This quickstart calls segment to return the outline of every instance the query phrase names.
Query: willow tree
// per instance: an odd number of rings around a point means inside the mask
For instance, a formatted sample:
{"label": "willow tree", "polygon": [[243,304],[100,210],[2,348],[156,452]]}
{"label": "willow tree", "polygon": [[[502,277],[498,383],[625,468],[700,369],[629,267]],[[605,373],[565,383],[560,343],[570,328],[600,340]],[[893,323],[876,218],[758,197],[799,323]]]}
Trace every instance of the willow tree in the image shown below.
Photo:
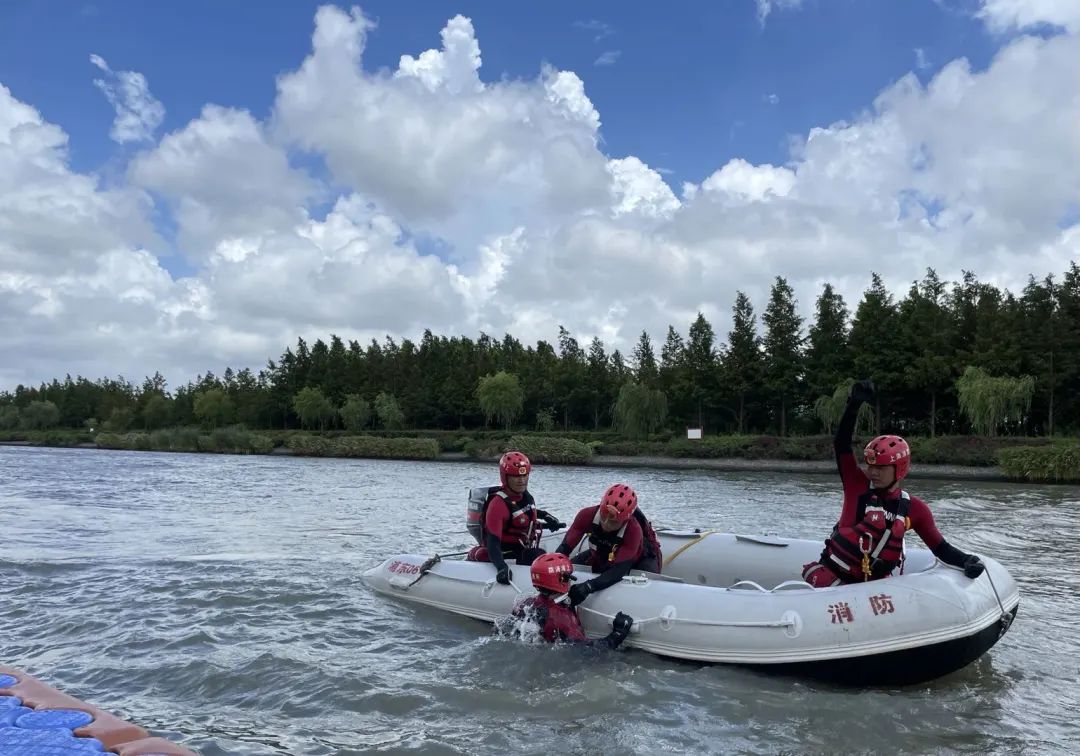
{"label": "willow tree", "polygon": [[1016,378],[991,376],[981,369],[973,366],[968,366],[963,374],[956,382],[960,408],[976,431],[983,435],[996,436],[999,428],[1008,424],[1019,424],[1030,409],[1032,398],[1034,394],[1034,380],[1030,375]]}
{"label": "willow tree", "polygon": [[634,382],[627,382],[621,388],[615,403],[613,412],[617,429],[630,438],[643,439],[663,426],[667,416],[667,402],[665,392]]}
{"label": "willow tree", "polygon": [[[849,378],[837,385],[832,395],[823,395],[818,397],[814,404],[814,413],[824,427],[826,433],[831,435],[838,424],[846,407],[851,388],[855,381]],[[874,409],[868,404],[862,404],[859,410],[856,421],[856,430],[868,433],[874,428]]]}
{"label": "willow tree", "polygon": [[303,427],[311,428],[318,424],[320,430],[325,430],[327,421],[332,419],[337,412],[331,402],[318,388],[309,387],[301,390],[293,398],[293,410],[299,418]]}
{"label": "willow tree", "polygon": [[492,375],[486,375],[479,380],[476,392],[476,396],[487,423],[496,418],[509,432],[512,422],[521,414],[523,407],[523,391],[516,375],[502,371]]}

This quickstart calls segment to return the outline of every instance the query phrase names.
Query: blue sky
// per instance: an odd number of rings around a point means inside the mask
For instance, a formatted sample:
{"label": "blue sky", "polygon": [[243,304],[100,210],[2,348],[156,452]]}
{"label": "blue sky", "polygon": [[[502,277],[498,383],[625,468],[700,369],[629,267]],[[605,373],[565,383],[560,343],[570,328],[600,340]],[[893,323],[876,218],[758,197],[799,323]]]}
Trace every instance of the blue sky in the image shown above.
{"label": "blue sky", "polygon": [[[927,80],[945,61],[966,56],[977,70],[985,66],[1000,42],[962,5],[933,1],[808,0],[797,10],[774,9],[762,26],[752,0],[711,3],[627,3],[365,2],[360,7],[378,23],[363,57],[366,70],[397,66],[398,57],[438,46],[438,34],[449,16],[459,12],[473,19],[483,58],[482,79],[535,78],[543,62],[579,73],[602,120],[603,150],[612,157],[634,154],[664,172],[670,184],[701,180],[733,156],[755,163],[785,163],[788,135],[805,135],[810,128],[850,118],[869,105],[879,91],[910,70]],[[75,2],[46,0],[0,3],[0,81],[70,134],[72,167],[80,171],[104,170],[124,152],[107,137],[114,111],[91,82],[98,73],[87,60],[91,52],[103,56],[114,69],[140,71],[167,110],[162,132],[182,128],[207,102],[250,110],[258,119],[268,116],[275,94],[275,75],[295,68],[309,51],[315,2],[252,3],[191,0],[181,4],[158,2]],[[608,52],[618,52],[612,65],[594,64]],[[919,69],[916,49],[922,49],[926,67]]]}
{"label": "blue sky", "polygon": [[1075,0],[734,0],[672,3],[365,2],[358,13],[312,2],[0,0],[0,355],[0,386],[64,375],[166,374],[175,383],[210,369],[257,367],[298,338],[417,338],[428,328],[445,335],[512,334],[524,341],[553,340],[563,325],[585,343],[595,336],[628,354],[643,329],[661,342],[669,326],[685,329],[700,311],[725,335],[737,291],[763,310],[777,275],[787,278],[806,317],[826,281],[855,309],[874,271],[899,298],[932,265],[946,282],[972,269],[985,281],[1019,292],[1029,276],[1060,275],[1080,253],[1080,65],[1080,3]]}

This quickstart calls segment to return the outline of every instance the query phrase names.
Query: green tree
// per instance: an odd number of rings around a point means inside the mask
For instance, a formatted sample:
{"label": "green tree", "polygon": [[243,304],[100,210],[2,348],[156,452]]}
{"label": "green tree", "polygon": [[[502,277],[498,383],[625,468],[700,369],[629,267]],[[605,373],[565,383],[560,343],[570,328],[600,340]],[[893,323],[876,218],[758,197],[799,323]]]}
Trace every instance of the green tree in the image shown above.
{"label": "green tree", "polygon": [[783,277],[777,276],[771,289],[769,302],[762,316],[766,331],[763,341],[765,363],[764,367],[765,383],[774,400],[779,402],[779,421],[780,435],[785,436],[787,432],[787,414],[789,405],[793,397],[797,396],[802,371],[801,350],[803,339],[801,332],[802,319],[798,314],[793,290]]}
{"label": "green tree", "polygon": [[585,399],[586,357],[578,342],[564,327],[559,325],[559,363],[557,385],[557,400],[562,409],[564,430],[569,428]]}
{"label": "green tree", "polygon": [[354,394],[348,394],[339,412],[345,428],[351,432],[357,432],[367,428],[371,421],[372,411],[370,403],[358,395]]}
{"label": "green tree", "polygon": [[658,369],[654,350],[648,333],[643,330],[635,347],[632,357],[635,368],[637,382],[651,388],[655,388],[658,380]]}
{"label": "green tree", "polygon": [[145,429],[157,429],[166,426],[169,422],[171,414],[171,401],[161,394],[153,394],[147,401],[142,410],[143,423]]}
{"label": "green tree", "polygon": [[46,400],[47,401],[32,401],[19,412],[20,424],[24,429],[33,430],[42,430],[56,426],[60,418],[60,410],[54,402]]}
{"label": "green tree", "polygon": [[298,391],[293,400],[293,409],[301,423],[302,427],[311,428],[317,425],[320,430],[325,430],[327,421],[332,419],[336,413],[332,404],[319,388],[308,387]]}
{"label": "green tree", "polygon": [[953,321],[946,304],[946,288],[933,269],[929,267],[923,281],[914,283],[899,308],[899,323],[908,355],[904,365],[904,379],[908,387],[918,395],[930,397],[929,418],[929,430],[932,437],[936,435],[938,397],[949,388],[954,371],[954,354],[950,346],[952,338],[951,330]]}
{"label": "green tree", "polygon": [[[849,377],[838,384],[832,394],[819,396],[814,403],[814,413],[823,425],[826,434],[832,435],[846,408],[848,398],[855,380]],[[872,408],[864,403],[860,408],[856,420],[856,430],[868,432],[872,429],[874,422],[874,414]]]}
{"label": "green tree", "polygon": [[990,376],[980,368],[968,366],[956,383],[961,409],[968,418],[977,433],[996,437],[999,428],[1005,425],[1019,426],[1029,409],[1034,391],[1034,381],[1029,375],[1016,378]]}
{"label": "green tree", "polygon": [[12,430],[17,428],[20,423],[20,413],[18,408],[14,406],[7,406],[0,409],[0,429],[7,430]]}
{"label": "green tree", "polygon": [[817,396],[831,392],[844,377],[851,374],[852,368],[848,339],[848,312],[842,296],[834,290],[830,283],[825,283],[822,292],[817,299],[815,319],[809,330],[805,360],[806,383],[808,396]]}
{"label": "green tree", "polygon": [[668,407],[676,422],[683,423],[687,422],[690,414],[688,408],[691,404],[689,393],[689,380],[686,368],[686,350],[685,343],[681,335],[673,326],[669,325],[664,344],[661,349],[661,356],[658,372],[658,388],[670,399]]}
{"label": "green tree", "polygon": [[523,403],[523,393],[517,376],[503,371],[487,376],[480,379],[476,391],[477,399],[487,423],[496,418],[509,432],[512,422],[522,413]]}
{"label": "green tree", "polygon": [[728,348],[723,363],[723,373],[726,385],[735,398],[737,409],[736,413],[738,434],[745,433],[747,428],[747,408],[762,380],[764,366],[761,351],[761,343],[756,331],[756,319],[751,302],[743,292],[738,291],[733,309],[733,326],[728,335]]}
{"label": "green tree", "polygon": [[555,429],[555,417],[554,408],[550,407],[538,409],[536,416],[536,430],[542,432],[549,432]]}
{"label": "green tree", "polygon": [[696,423],[699,428],[705,427],[705,414],[718,390],[718,370],[717,353],[713,328],[700,311],[689,329],[684,355],[690,398],[696,410]]}
{"label": "green tree", "polygon": [[196,393],[194,397],[194,416],[209,428],[216,428],[225,426],[232,422],[234,411],[233,403],[225,391],[219,388],[211,388]]}
{"label": "green tree", "polygon": [[651,389],[637,382],[627,382],[621,387],[614,408],[616,426],[621,433],[631,438],[644,439],[664,425],[667,413],[667,404],[665,394],[657,389]]}
{"label": "green tree", "polygon": [[375,414],[382,428],[389,430],[398,430],[404,428],[405,418],[394,395],[386,392],[380,392],[376,397],[374,403]]}
{"label": "green tree", "polygon": [[877,273],[872,273],[871,285],[865,292],[857,308],[849,338],[854,361],[854,371],[859,378],[872,378],[877,386],[875,402],[875,432],[880,433],[882,395],[895,390],[902,385],[902,371],[897,364],[897,356],[900,351],[899,319],[892,296],[885,287],[881,278]]}
{"label": "green tree", "polygon": [[121,433],[125,432],[131,428],[134,422],[134,413],[130,407],[117,406],[112,410],[106,423],[106,429],[112,432]]}

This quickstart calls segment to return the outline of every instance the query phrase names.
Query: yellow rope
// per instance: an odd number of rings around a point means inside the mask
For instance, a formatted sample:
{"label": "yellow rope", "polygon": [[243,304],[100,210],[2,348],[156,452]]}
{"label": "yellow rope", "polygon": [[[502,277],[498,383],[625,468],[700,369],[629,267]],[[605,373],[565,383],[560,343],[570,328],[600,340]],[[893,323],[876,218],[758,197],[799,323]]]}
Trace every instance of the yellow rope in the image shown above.
{"label": "yellow rope", "polygon": [[703,540],[709,535],[713,534],[716,531],[704,531],[696,538],[685,544],[664,560],[663,568],[666,568],[681,554],[692,546],[695,545]]}

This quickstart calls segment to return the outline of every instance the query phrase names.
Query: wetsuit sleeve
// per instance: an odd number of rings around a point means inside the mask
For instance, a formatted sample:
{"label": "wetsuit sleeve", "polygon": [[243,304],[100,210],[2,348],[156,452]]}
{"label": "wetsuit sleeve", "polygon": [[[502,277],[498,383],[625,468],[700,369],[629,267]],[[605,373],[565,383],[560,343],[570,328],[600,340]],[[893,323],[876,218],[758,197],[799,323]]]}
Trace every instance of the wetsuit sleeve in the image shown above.
{"label": "wetsuit sleeve", "polygon": [[485,544],[487,548],[489,561],[496,567],[496,570],[500,570],[507,566],[502,550],[503,546],[502,542],[495,534],[488,532]]}
{"label": "wetsuit sleeve", "polygon": [[584,537],[590,530],[594,513],[591,507],[587,507],[579,511],[570,527],[556,551],[565,555],[569,555],[578,545]]}
{"label": "wetsuit sleeve", "polygon": [[847,527],[854,523],[858,502],[858,497],[867,490],[869,484],[866,476],[856,461],[852,447],[854,429],[859,409],[861,405],[857,402],[848,402],[834,437],[834,448],[838,471],[842,481],[844,498],[839,524]]}
{"label": "wetsuit sleeve", "polygon": [[845,454],[853,456],[852,441],[857,417],[861,404],[853,401],[849,401],[839,422],[834,439],[834,448],[838,463],[841,456]]}
{"label": "wetsuit sleeve", "polygon": [[909,515],[911,527],[925,544],[943,561],[951,563],[937,554],[937,548],[946,541],[937,527],[930,509],[922,499],[910,496]]}
{"label": "wetsuit sleeve", "polygon": [[634,560],[615,561],[598,576],[586,582],[591,586],[593,592],[605,589],[621,581],[623,577],[629,574],[634,564]]}
{"label": "wetsuit sleeve", "polygon": [[610,649],[614,650],[625,640],[628,635],[628,632],[623,632],[613,629],[609,635],[603,638],[591,642],[593,645],[604,646]]}

